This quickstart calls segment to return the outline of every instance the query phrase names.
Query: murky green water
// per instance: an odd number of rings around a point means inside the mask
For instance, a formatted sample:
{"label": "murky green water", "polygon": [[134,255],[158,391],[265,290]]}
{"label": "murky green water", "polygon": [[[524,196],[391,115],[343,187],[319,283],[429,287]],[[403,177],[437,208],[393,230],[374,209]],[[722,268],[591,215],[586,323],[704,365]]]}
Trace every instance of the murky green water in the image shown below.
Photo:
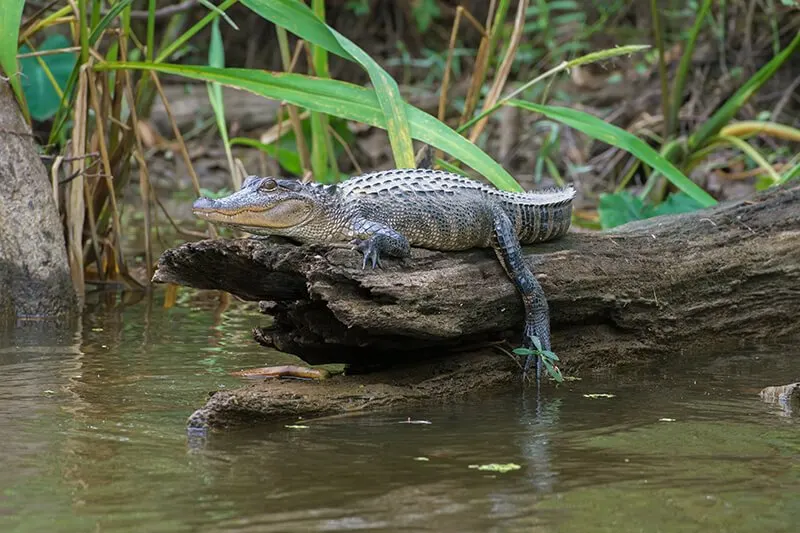
{"label": "murky green water", "polygon": [[[252,312],[236,308],[215,314],[212,306],[188,302],[164,312],[158,298],[122,310],[103,306],[87,313],[80,332],[51,335],[45,327],[27,325],[0,338],[0,531],[38,532],[47,531],[417,531],[796,531],[800,522],[800,425],[798,419],[758,400],[758,388],[800,380],[800,347],[786,344],[739,352],[737,358],[695,354],[693,363],[674,364],[662,373],[584,376],[582,381],[548,394],[541,403],[517,390],[447,406],[432,406],[390,413],[312,421],[305,430],[278,425],[211,435],[205,442],[188,444],[184,426],[186,416],[203,403],[208,391],[239,384],[227,372],[276,362],[276,358],[250,342],[249,329],[263,319]],[[517,463],[521,469],[498,475],[469,467],[491,463]],[[613,398],[586,398],[591,393],[614,394]],[[401,423],[411,417],[431,424]]]}

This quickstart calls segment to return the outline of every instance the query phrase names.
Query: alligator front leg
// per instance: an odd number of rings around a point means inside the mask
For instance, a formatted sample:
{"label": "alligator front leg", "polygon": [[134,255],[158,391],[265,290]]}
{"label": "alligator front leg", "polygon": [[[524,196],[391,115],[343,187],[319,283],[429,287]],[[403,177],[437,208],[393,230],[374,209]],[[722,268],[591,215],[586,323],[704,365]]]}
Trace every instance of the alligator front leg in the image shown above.
{"label": "alligator front leg", "polygon": [[[549,312],[548,305],[542,288],[524,261],[521,246],[512,223],[502,208],[497,207],[492,209],[493,225],[492,246],[505,271],[516,287],[521,296],[524,305],[525,315],[525,325],[523,339],[524,347],[531,349],[535,349],[532,336],[538,337],[542,350],[551,350]],[[539,356],[529,355],[525,361],[523,377],[527,376],[530,367],[535,359],[536,369],[536,377],[538,382],[541,373]]]}
{"label": "alligator front leg", "polygon": [[373,269],[381,265],[380,261],[381,255],[388,255],[396,257],[406,257],[410,255],[410,246],[407,238],[387,225],[362,219],[354,222],[354,227],[356,238],[351,242],[363,255],[362,269],[370,262]]}

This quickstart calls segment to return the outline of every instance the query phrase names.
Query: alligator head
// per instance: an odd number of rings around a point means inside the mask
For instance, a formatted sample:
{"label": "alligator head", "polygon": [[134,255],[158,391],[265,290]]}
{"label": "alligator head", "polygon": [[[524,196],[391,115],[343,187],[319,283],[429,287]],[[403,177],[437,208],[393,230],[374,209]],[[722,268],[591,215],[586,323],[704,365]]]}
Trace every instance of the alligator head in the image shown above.
{"label": "alligator head", "polygon": [[292,234],[292,228],[301,227],[313,219],[318,203],[313,196],[313,192],[305,185],[295,180],[250,176],[244,182],[241,189],[226,197],[215,199],[200,197],[193,205],[193,214],[211,222],[238,227],[251,233],[286,235]]}

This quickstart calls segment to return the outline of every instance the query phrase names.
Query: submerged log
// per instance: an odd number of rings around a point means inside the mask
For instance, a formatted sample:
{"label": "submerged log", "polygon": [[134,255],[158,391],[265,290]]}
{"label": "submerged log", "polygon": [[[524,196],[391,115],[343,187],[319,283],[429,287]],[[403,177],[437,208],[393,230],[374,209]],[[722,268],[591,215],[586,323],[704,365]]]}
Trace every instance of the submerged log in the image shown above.
{"label": "submerged log", "polygon": [[[751,199],[692,213],[644,220],[600,233],[572,233],[560,241],[526,248],[527,260],[541,282],[550,304],[554,348],[568,371],[655,361],[731,338],[752,341],[797,335],[800,327],[800,186],[772,189]],[[522,304],[490,249],[448,253],[416,249],[408,260],[385,260],[383,270],[362,270],[359,254],[347,249],[268,242],[261,239],[203,241],[186,244],[163,253],[153,280],[227,291],[247,300],[264,300],[263,309],[274,316],[274,324],[257,332],[258,340],[314,362],[348,362],[362,365],[392,363],[441,355],[443,351],[507,337],[518,343],[522,327]],[[489,356],[509,374],[491,383],[505,382],[515,371],[508,357],[499,353]],[[485,380],[474,386],[468,373],[456,372],[464,388],[490,386]],[[273,395],[279,390],[299,399],[290,386],[260,386]],[[304,410],[284,409],[289,415]]]}

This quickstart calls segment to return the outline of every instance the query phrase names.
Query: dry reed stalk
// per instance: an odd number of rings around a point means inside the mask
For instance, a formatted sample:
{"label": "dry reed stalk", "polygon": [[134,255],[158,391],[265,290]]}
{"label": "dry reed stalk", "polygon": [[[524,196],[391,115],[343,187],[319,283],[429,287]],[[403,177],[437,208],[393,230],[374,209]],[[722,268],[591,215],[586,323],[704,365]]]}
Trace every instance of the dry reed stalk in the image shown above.
{"label": "dry reed stalk", "polygon": [[[199,179],[194,168],[183,137],[171,111],[171,107],[158,77],[155,72],[150,71],[150,76],[163,103],[166,113],[174,134],[179,146],[179,150],[190,175],[195,192],[199,197],[200,189]],[[213,238],[217,237],[216,229],[212,225],[208,225],[209,236]],[[231,172],[237,172],[236,168],[232,165]],[[162,206],[162,209],[170,220],[171,219]]]}
{"label": "dry reed stalk", "polygon": [[88,88],[87,66],[83,65],[79,70],[73,113],[74,123],[70,146],[71,159],[69,166],[71,173],[78,176],[74,179],[70,180],[65,186],[66,203],[65,207],[67,231],[67,244],[71,275],[77,293],[81,299],[85,292],[84,264],[82,246],[86,207],[84,199],[85,175],[85,159],[78,156],[85,153],[87,108],[86,104]]}
{"label": "dry reed stalk", "polygon": [[153,260],[151,230],[151,213],[150,209],[151,197],[151,188],[148,170],[146,162],[144,158],[144,150],[135,102],[129,71],[122,71],[124,78],[124,92],[128,105],[130,113],[130,118],[136,147],[133,154],[138,163],[139,169],[139,183],[140,195],[144,212],[144,226],[146,270],[149,281],[152,277],[153,269]]}
{"label": "dry reed stalk", "polygon": [[[110,273],[112,278],[117,280],[120,276],[128,282],[134,281],[134,285],[141,286],[128,274],[121,243],[122,229],[113,178],[112,164],[109,154],[109,142],[105,135],[105,117],[111,116],[109,106],[113,105],[110,98],[105,97],[107,84],[107,75],[98,76],[100,82],[90,84],[89,91],[90,102],[95,113],[95,125],[101,164],[103,169],[102,173],[109,207],[113,233],[113,239],[110,246],[111,254],[106,254],[106,273]],[[98,96],[97,90],[98,86],[103,88],[102,108],[100,104],[101,100]]]}
{"label": "dry reed stalk", "polygon": [[[309,149],[303,134],[300,116],[296,106],[292,105],[287,105],[288,112],[295,137],[303,174],[307,175],[311,169],[311,158]],[[284,40],[279,34],[279,42],[282,65],[285,72],[292,72],[295,66],[302,47],[302,40],[296,43],[295,50],[290,58],[288,47],[288,39]],[[284,31],[285,36],[285,30],[279,29],[278,31]]]}
{"label": "dry reed stalk", "polygon": [[[523,33],[525,22],[525,13],[528,7],[529,0],[519,0],[518,7],[514,22],[514,26],[507,50],[491,88],[484,102],[483,110],[487,110],[493,106],[498,100],[505,86]],[[485,128],[488,121],[488,115],[476,123],[473,127],[469,137],[470,141],[475,142]]]}

